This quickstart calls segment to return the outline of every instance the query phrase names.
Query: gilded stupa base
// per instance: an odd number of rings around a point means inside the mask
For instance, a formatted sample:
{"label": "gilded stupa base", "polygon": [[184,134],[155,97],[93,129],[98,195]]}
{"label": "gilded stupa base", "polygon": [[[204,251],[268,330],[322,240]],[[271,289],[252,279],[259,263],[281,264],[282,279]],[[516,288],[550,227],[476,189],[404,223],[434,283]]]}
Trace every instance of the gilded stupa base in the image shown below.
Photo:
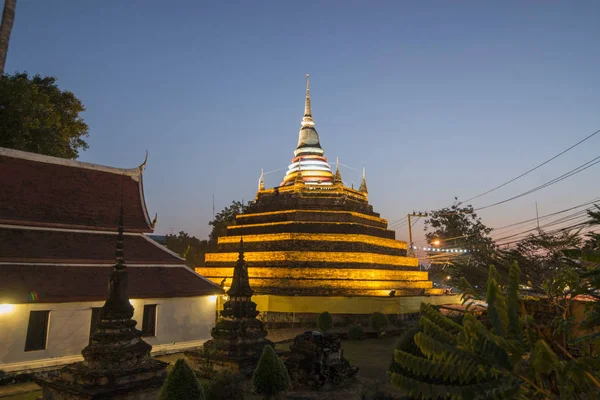
{"label": "gilded stupa base", "polygon": [[217,248],[206,254],[204,265],[195,269],[199,274],[227,289],[230,284],[237,258],[237,244],[242,238],[245,246],[245,260],[250,284],[257,295],[257,309],[262,313],[318,313],[325,311],[335,314],[358,314],[367,315],[387,307],[390,314],[418,312],[421,302],[433,302],[437,304],[455,303],[459,300],[454,296],[445,296],[445,290],[435,288],[417,258],[408,256],[408,243],[396,239],[396,232],[388,227],[388,221],[375,212],[369,201],[365,169],[358,188],[344,184],[337,159],[334,173],[325,156],[312,114],[309,83],[307,75],[305,108],[294,156],[280,186],[266,189],[262,172],[254,202],[228,226],[226,233],[218,238]]}
{"label": "gilded stupa base", "polygon": [[269,330],[281,328],[298,327],[313,327],[317,317],[320,313],[327,311],[333,315],[335,327],[348,325],[344,321],[352,323],[362,322],[366,327],[370,315],[374,312],[380,312],[388,315],[392,324],[397,320],[420,312],[420,307],[423,302],[434,305],[444,305],[461,304],[460,296],[456,294],[420,295],[405,295],[390,297],[361,296],[295,295],[265,295],[257,294],[253,296],[253,300],[257,305],[257,310],[260,311],[259,319],[265,323]]}

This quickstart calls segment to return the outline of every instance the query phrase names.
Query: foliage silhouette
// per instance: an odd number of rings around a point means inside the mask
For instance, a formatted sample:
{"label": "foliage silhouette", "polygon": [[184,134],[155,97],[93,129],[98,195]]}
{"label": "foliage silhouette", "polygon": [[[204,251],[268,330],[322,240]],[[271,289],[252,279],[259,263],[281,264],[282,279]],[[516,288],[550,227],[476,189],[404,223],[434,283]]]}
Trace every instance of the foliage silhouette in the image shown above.
{"label": "foliage silhouette", "polygon": [[192,370],[183,359],[178,359],[173,368],[169,373],[159,395],[159,400],[205,400],[204,392],[200,382]]}
{"label": "foliage silhouette", "polygon": [[284,364],[279,358],[271,346],[265,346],[260,359],[253,375],[252,381],[254,392],[262,395],[266,399],[270,399],[287,390],[291,383],[290,377]]}

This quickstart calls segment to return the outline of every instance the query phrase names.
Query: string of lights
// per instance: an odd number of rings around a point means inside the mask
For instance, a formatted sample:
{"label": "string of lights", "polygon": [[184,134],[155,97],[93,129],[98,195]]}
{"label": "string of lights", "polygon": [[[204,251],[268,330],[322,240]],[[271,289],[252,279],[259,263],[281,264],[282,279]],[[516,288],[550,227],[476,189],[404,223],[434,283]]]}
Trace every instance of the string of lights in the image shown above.
{"label": "string of lights", "polygon": [[429,252],[433,252],[454,253],[466,253],[470,251],[466,249],[443,248],[429,247],[424,247],[414,246],[414,245],[411,247],[415,250],[421,250]]}

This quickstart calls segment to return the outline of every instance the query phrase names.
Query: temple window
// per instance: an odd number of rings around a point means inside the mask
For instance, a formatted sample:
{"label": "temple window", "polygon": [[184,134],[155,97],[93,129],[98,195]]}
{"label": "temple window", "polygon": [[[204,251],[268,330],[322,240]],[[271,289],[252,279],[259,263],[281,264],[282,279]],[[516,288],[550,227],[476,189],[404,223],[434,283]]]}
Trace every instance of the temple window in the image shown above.
{"label": "temple window", "polygon": [[142,332],[144,337],[152,337],[156,336],[156,323],[157,313],[156,315],[157,305],[155,304],[151,305],[144,305],[143,319],[142,328]]}
{"label": "temple window", "polygon": [[49,315],[50,311],[31,311],[30,313],[25,346],[25,351],[31,351],[46,350],[49,321]]}

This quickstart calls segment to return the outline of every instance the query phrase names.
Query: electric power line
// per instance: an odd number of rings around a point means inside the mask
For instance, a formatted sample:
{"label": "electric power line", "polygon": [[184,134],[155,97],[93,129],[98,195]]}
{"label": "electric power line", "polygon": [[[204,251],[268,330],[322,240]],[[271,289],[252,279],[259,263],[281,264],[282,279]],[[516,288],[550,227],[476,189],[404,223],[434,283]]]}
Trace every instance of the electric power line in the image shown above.
{"label": "electric power line", "polygon": [[481,197],[505,186],[523,177],[545,165],[564,154],[591,138],[600,132],[598,129],[597,131],[583,139],[551,158],[536,166],[516,177],[502,184],[473,197],[461,202],[462,203],[468,202]]}
{"label": "electric power line", "polygon": [[[562,228],[552,231],[546,232],[544,233],[551,234],[555,234],[561,232],[569,231],[579,227],[582,227],[589,226],[589,222],[587,221],[585,222],[576,224]],[[517,240],[498,244],[498,246],[506,246],[524,241],[526,239],[519,239]],[[540,235],[533,235],[533,237],[540,237]]]}
{"label": "electric power line", "polygon": [[474,211],[478,211],[493,207],[519,198],[532,193],[559,182],[570,177],[579,173],[599,163],[600,163],[600,155],[591,160],[562,175],[534,188],[520,194],[504,200],[498,202],[474,209]]}

